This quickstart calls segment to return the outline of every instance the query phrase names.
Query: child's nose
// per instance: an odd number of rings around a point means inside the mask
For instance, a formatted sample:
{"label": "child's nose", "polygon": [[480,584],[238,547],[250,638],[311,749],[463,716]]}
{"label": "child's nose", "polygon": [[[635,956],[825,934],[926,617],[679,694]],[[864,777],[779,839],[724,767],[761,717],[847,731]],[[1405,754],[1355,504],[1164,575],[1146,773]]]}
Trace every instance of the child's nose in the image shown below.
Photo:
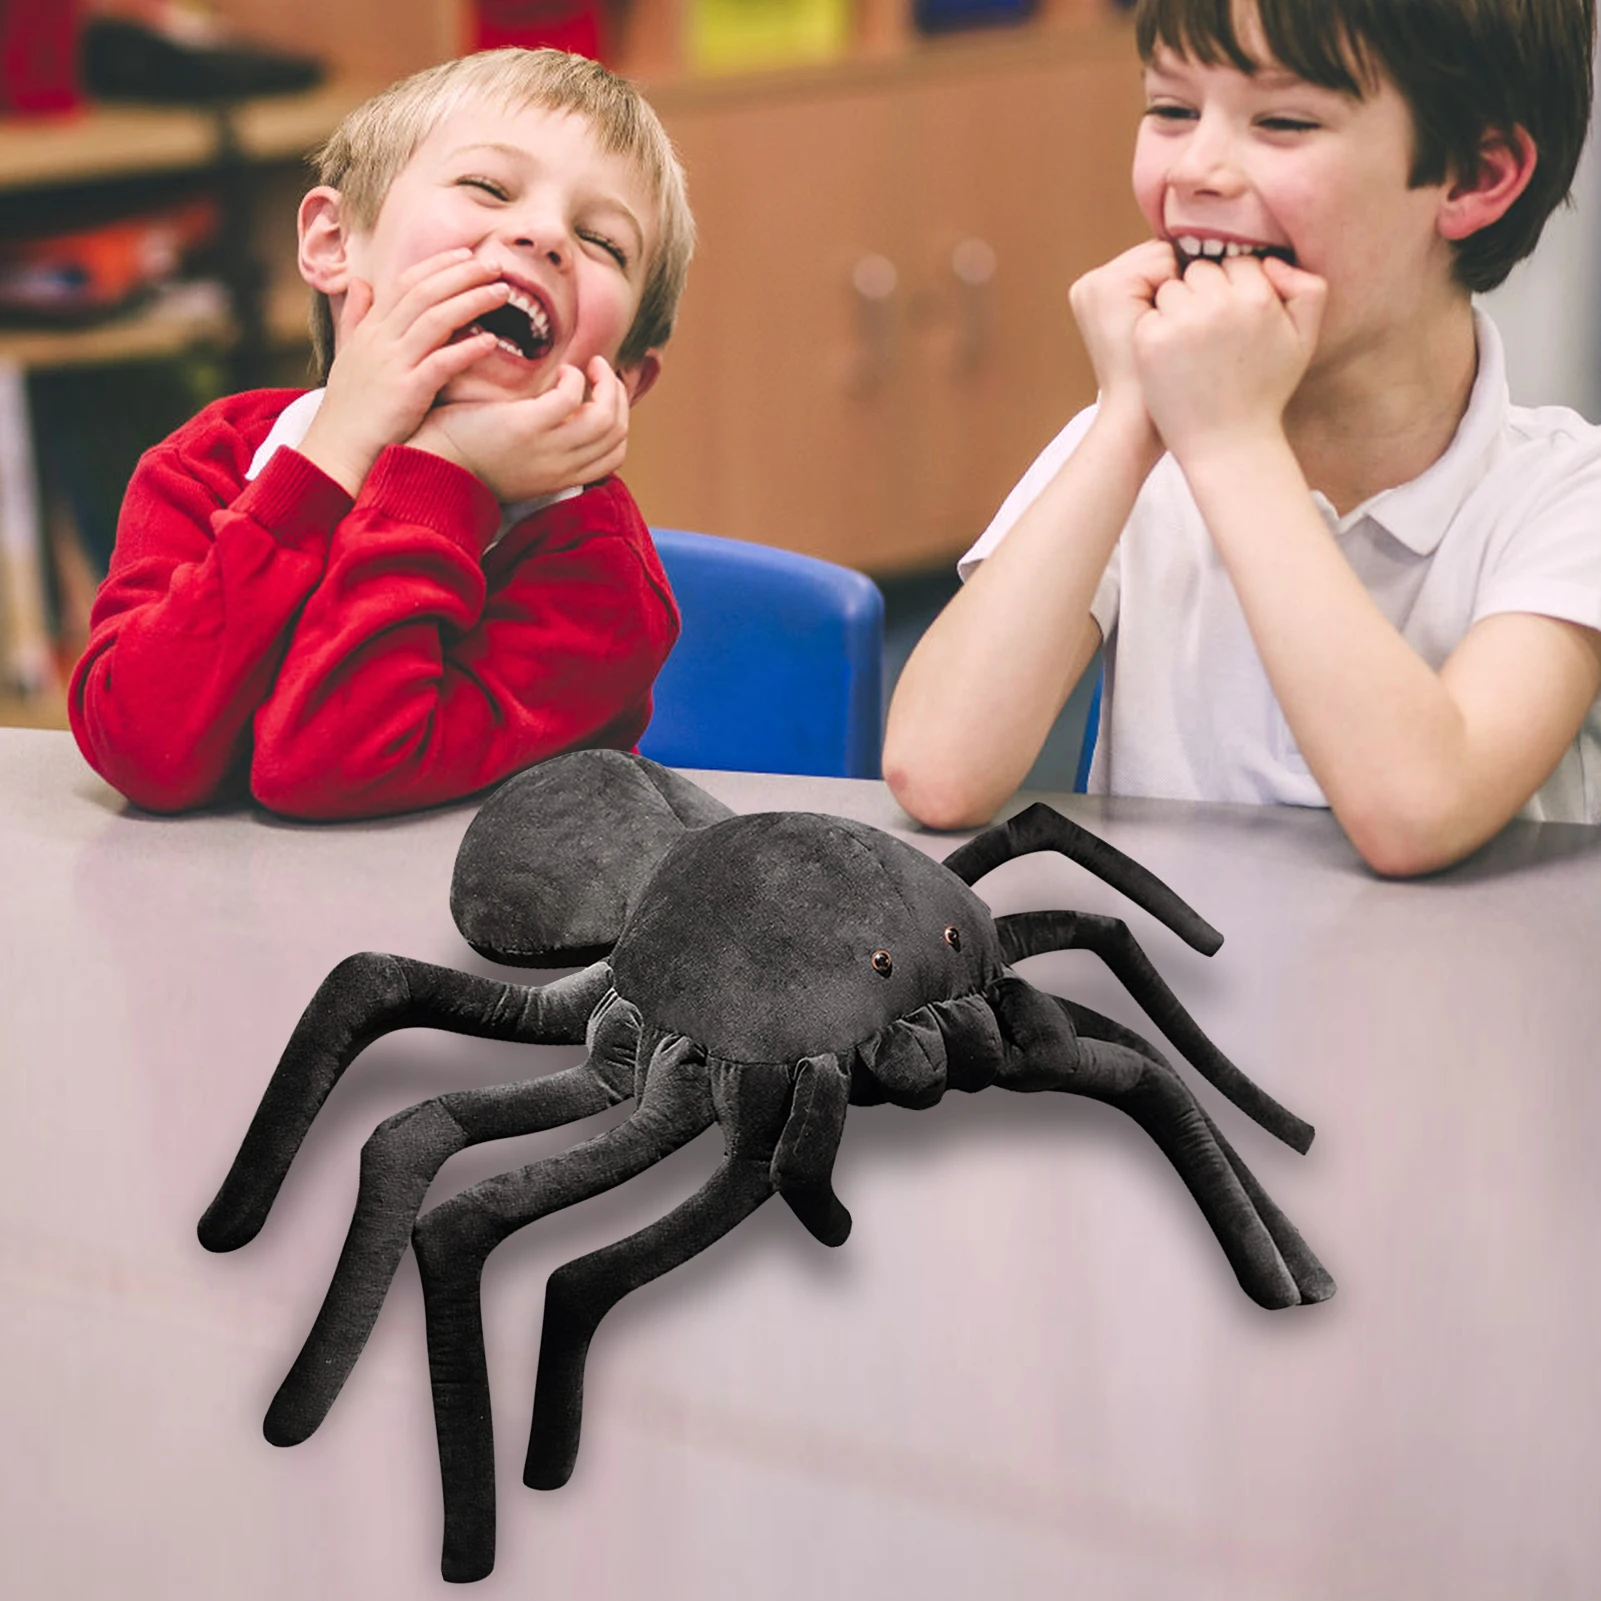
{"label": "child's nose", "polygon": [[542,219],[530,219],[525,217],[512,225],[510,243],[519,251],[543,257],[550,265],[559,269],[567,267],[571,259],[572,247],[565,228],[553,221]]}
{"label": "child's nose", "polygon": [[1169,182],[1187,193],[1208,194],[1233,194],[1243,188],[1244,181],[1237,162],[1232,132],[1221,122],[1204,116],[1198,120],[1169,169]]}

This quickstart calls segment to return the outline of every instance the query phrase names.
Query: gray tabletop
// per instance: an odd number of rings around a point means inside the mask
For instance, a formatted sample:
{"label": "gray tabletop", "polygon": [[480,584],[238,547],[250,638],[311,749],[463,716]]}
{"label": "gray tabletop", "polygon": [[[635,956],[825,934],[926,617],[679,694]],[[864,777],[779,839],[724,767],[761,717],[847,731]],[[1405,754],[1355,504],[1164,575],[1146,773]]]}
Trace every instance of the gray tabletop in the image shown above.
{"label": "gray tabletop", "polygon": [[[591,1353],[583,1450],[572,1484],[546,1495],[520,1486],[545,1274],[664,1213],[716,1165],[713,1134],[626,1186],[521,1233],[493,1256],[484,1280],[500,1486],[499,1565],[475,1593],[550,1598],[1171,1598],[1574,1598],[1594,1596],[1600,1566],[1601,1130],[1601,833],[1519,823],[1468,864],[1422,883],[1383,883],[1361,867],[1327,814],[1059,797],[1055,803],[1160,874],[1227,935],[1207,961],[1064,859],[1016,860],[979,886],[997,911],[1062,905],[1123,914],[1174,989],[1232,1058],[1320,1130],[1305,1158],[1277,1145],[1202,1086],[1201,1097],[1340,1283],[1331,1303],[1268,1314],[1244,1298],[1186,1191],[1143,1132],[1111,1109],[1067,1097],[952,1096],[932,1111],[854,1110],[835,1172],[856,1230],[832,1253],[771,1205],[704,1256],[633,1296],[604,1324]],[[381,1117],[440,1090],[525,1077],[579,1056],[413,1031],[376,1044],[333,1095],[260,1238],[232,1256],[207,1256],[193,1235],[295,1019],[328,968],[351,951],[380,948],[484,972],[448,918],[449,870],[471,806],[365,825],[298,827],[243,810],[167,820],[133,812],[84,767],[66,736],[0,730],[0,1127],[0,1541],[7,1594],[41,1600],[437,1596],[440,1513],[418,1283],[408,1263],[346,1391],[317,1436],[287,1452],[264,1442],[259,1421],[321,1298],[354,1198],[358,1146]],[[834,811],[885,827],[942,856],[957,840],[915,831],[879,784],[707,773],[698,780],[736,808]],[[1030,958],[1024,975],[1140,1028],[1142,1016],[1092,955]],[[562,1131],[461,1154],[441,1175],[436,1195],[573,1141]]]}

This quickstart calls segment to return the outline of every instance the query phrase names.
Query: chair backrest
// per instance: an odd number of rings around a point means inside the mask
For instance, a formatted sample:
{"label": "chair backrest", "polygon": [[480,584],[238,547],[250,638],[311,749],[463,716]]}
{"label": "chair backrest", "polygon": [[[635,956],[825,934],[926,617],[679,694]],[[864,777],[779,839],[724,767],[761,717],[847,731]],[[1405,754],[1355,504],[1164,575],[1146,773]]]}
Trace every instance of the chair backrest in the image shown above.
{"label": "chair backrest", "polygon": [[1087,793],[1087,784],[1097,742],[1105,676],[1104,664],[1098,672],[1093,688],[1084,729],[1073,789],[1074,793]]}
{"label": "chair backrest", "polygon": [[639,746],[641,753],[669,766],[877,778],[882,726],[883,597],[876,584],[859,572],[819,559],[742,541],[670,529],[653,529],[653,536],[682,613],[682,635],[655,684],[655,714]]}

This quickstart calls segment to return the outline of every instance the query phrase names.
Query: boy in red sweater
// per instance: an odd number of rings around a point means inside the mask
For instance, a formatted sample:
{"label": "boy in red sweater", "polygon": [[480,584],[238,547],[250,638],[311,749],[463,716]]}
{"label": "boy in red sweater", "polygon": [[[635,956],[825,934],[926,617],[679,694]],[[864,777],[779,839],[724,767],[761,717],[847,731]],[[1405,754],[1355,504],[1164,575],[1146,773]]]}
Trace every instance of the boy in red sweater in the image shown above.
{"label": "boy in red sweater", "polygon": [[678,633],[677,610],[638,508],[613,472],[624,458],[629,410],[658,375],[694,240],[680,169],[657,118],[628,84],[581,56],[511,49],[471,56],[408,78],[352,113],[318,156],[320,178],[299,209],[300,272],[317,294],[312,322],[325,388],[248,392],[215,403],[143,458],[126,492],[114,555],[70,693],[71,727],[89,763],[140,806],[166,812],[248,794],[272,810],[308,819],[370,816],[450,801],[568,747],[632,747],[650,719],[650,687]]}

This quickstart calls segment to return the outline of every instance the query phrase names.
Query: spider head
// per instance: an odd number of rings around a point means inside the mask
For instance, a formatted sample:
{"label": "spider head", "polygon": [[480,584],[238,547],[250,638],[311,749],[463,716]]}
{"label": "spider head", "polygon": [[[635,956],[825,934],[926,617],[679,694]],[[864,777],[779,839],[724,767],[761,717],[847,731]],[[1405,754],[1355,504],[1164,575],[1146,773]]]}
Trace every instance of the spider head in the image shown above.
{"label": "spider head", "polygon": [[983,902],[940,863],[887,834],[839,818],[784,812],[740,817],[686,834],[668,853],[635,906],[611,958],[617,987],[653,1022],[696,1040],[711,1055],[730,1061],[792,1062],[824,1051],[842,1056],[930,1004],[980,992],[1003,968],[992,918]]}

